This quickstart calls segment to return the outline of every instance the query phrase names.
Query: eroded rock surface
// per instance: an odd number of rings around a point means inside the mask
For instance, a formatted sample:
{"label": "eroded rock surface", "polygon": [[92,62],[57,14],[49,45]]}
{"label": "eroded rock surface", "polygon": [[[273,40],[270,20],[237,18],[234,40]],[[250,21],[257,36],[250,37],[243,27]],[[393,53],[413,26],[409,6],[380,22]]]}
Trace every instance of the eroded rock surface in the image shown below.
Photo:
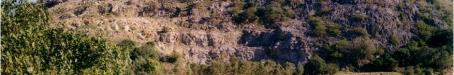
{"label": "eroded rock surface", "polygon": [[[173,52],[181,53],[187,61],[195,63],[206,63],[213,59],[218,58],[225,54],[228,57],[236,57],[247,60],[258,60],[267,59],[296,62],[306,62],[308,58],[325,44],[333,44],[337,41],[343,39],[355,39],[351,34],[347,34],[352,28],[359,27],[365,28],[372,39],[379,46],[386,49],[392,49],[397,47],[391,46],[387,38],[392,35],[397,35],[402,40],[398,46],[402,46],[414,35],[411,30],[416,22],[415,18],[423,6],[421,4],[405,2],[410,0],[369,0],[365,1],[361,0],[326,0],[326,2],[319,2],[316,0],[301,0],[298,4],[286,6],[296,11],[295,17],[288,20],[268,25],[258,23],[242,24],[238,24],[232,21],[232,16],[229,11],[233,10],[234,2],[230,1],[218,0],[209,1],[201,0],[197,0],[193,2],[188,2],[185,0],[103,0],[99,1],[89,0],[65,0],[52,2],[49,6],[48,12],[55,13],[53,22],[62,26],[53,26],[55,27],[63,27],[70,30],[78,30],[94,36],[102,36],[114,42],[119,42],[123,40],[130,39],[141,43],[150,42],[156,42],[159,51],[165,54],[170,54]],[[341,26],[341,35],[336,37],[318,37],[311,35],[312,26],[307,19],[315,14],[326,21],[334,22]],[[432,24],[437,25],[441,28],[447,28],[447,24],[440,19],[441,16],[434,16],[431,20]],[[363,21],[359,22],[352,18],[355,15],[362,15],[368,17]],[[263,7],[268,4],[266,0],[257,0],[256,2],[259,7]],[[324,12],[319,12],[319,10],[327,10]]]}

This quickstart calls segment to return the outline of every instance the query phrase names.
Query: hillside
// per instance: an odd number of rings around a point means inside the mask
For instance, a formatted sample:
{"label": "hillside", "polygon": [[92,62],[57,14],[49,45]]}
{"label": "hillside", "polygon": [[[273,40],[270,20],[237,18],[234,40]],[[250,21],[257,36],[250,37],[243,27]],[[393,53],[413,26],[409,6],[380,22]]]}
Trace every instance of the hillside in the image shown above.
{"label": "hillside", "polygon": [[[83,35],[82,37],[97,37],[109,44],[108,52],[121,50],[118,56],[123,56],[131,58],[114,58],[119,62],[129,62],[129,66],[137,65],[143,63],[142,58],[154,67],[153,70],[135,68],[129,73],[136,74],[190,74],[229,75],[243,74],[247,75],[252,74],[263,75],[257,72],[270,68],[261,73],[278,75],[285,74],[292,75],[306,74],[310,75],[317,74],[334,74],[338,71],[353,72],[394,72],[406,74],[447,74],[451,72],[452,64],[452,33],[453,13],[452,0],[46,0],[31,5],[42,5],[43,12],[48,13],[50,19],[42,25],[50,29],[61,29],[61,31]],[[7,40],[16,36],[2,36],[2,47],[2,53],[8,53],[18,46],[23,46],[12,42],[16,42],[21,40]],[[19,16],[13,16],[6,14],[6,5],[2,5],[2,34],[9,29],[3,26],[13,24],[21,25],[23,21],[11,21],[3,19],[11,17],[20,20]],[[163,73],[155,71],[157,63],[163,68]],[[11,74],[17,74],[13,71],[2,69],[2,73]],[[250,66],[255,67],[251,72],[241,72],[241,70],[247,71]],[[218,71],[226,67],[228,71]],[[33,44],[25,44],[25,46],[36,46]],[[2,55],[2,58],[8,57],[10,55]],[[71,44],[62,48],[67,47],[73,48]],[[123,55],[121,49],[126,51]],[[23,38],[29,34],[23,34]],[[38,33],[48,33],[44,31]],[[20,33],[10,33],[20,35]],[[136,60],[135,55],[139,55]],[[2,63],[7,60],[2,59]],[[110,49],[111,44],[114,48]],[[180,71],[175,70],[185,69]]]}

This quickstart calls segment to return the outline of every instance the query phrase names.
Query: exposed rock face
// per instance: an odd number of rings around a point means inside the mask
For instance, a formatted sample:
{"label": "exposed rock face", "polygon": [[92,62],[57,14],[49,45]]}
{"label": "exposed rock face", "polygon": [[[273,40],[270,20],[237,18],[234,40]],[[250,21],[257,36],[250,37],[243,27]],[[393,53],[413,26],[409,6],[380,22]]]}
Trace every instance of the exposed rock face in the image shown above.
{"label": "exposed rock face", "polygon": [[[69,29],[82,31],[94,36],[102,36],[108,38],[115,43],[127,39],[131,39],[138,42],[143,43],[150,41],[156,42],[159,49],[162,53],[167,54],[174,52],[181,53],[187,61],[195,63],[206,63],[213,59],[226,55],[225,57],[236,57],[247,60],[255,60],[270,59],[283,61],[300,62],[306,62],[313,52],[318,51],[323,44],[332,44],[341,39],[355,39],[348,34],[351,28],[360,27],[365,28],[370,35],[371,39],[377,41],[376,44],[385,49],[390,50],[396,47],[389,45],[388,37],[394,34],[401,38],[400,46],[406,43],[415,34],[411,33],[419,8],[423,6],[416,3],[411,4],[405,0],[328,0],[321,2],[317,0],[303,0],[298,4],[288,7],[297,11],[295,18],[273,24],[271,28],[258,23],[244,24],[238,25],[231,20],[232,16],[229,11],[233,10],[233,2],[229,1],[217,0],[211,1],[197,0],[193,2],[188,2],[184,0],[109,0],[102,1],[81,0],[70,0],[66,1],[55,1],[48,10],[55,15],[53,23],[63,25],[55,27],[64,27]],[[307,20],[310,16],[317,15],[326,20],[334,22],[341,26],[341,36],[335,37],[317,37],[310,35],[312,26]],[[435,16],[432,20],[433,24],[443,28],[447,28],[447,24]],[[364,21],[359,22],[352,18],[355,15],[363,15],[367,17]],[[257,5],[264,6],[269,1],[261,0],[257,0]],[[322,8],[329,8],[326,12],[317,12]],[[400,17],[402,13],[407,15]]]}

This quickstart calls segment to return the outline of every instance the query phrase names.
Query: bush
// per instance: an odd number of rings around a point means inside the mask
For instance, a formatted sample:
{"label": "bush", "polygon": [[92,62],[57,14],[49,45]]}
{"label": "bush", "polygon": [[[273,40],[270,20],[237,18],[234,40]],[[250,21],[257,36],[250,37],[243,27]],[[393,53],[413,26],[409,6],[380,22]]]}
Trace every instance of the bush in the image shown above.
{"label": "bush", "polygon": [[339,41],[338,41],[335,46],[336,49],[348,49],[350,44],[351,44],[348,40],[344,39]]}
{"label": "bush", "polygon": [[399,37],[394,34],[392,35],[391,35],[389,39],[391,44],[394,45],[395,45],[399,44],[400,40]]}
{"label": "bush", "polygon": [[435,28],[431,26],[426,24],[426,23],[422,21],[418,21],[416,24],[416,29],[414,29],[414,33],[415,33],[421,37],[421,38],[426,39],[430,37],[431,35],[432,37],[432,34],[435,30]]}
{"label": "bush", "polygon": [[241,62],[237,62],[240,63],[239,68],[238,69],[234,69],[238,71],[233,71],[240,74],[250,75],[253,75],[256,71],[254,70],[256,70],[258,65],[257,64],[257,63],[250,61],[245,61]]}
{"label": "bush", "polygon": [[138,48],[135,48],[130,54],[130,59],[132,60],[132,64],[134,65],[132,69],[135,74],[154,74],[154,75],[158,74],[162,74],[162,65],[161,67],[158,57],[159,59],[160,55],[157,51],[155,47],[153,42],[147,42],[147,43]]}
{"label": "bush", "polygon": [[443,22],[444,20],[446,24],[447,23],[450,29],[451,27],[452,29],[452,24],[454,23],[453,20],[454,22],[453,18],[450,18],[453,16],[453,12],[449,11],[446,11],[444,16],[442,18]]}
{"label": "bush", "polygon": [[365,66],[361,68],[364,71],[370,71],[374,72],[381,71],[393,71],[397,69],[398,68],[398,64],[399,64],[397,59],[393,58],[392,54],[388,53],[385,53],[375,60],[374,59],[372,63]]}
{"label": "bush", "polygon": [[222,75],[226,74],[229,75],[292,75],[296,74],[299,75],[303,74],[304,70],[303,64],[299,64],[295,65],[295,64],[289,62],[283,63],[278,63],[274,61],[269,60],[265,60],[260,62],[248,61],[241,61],[235,58],[234,58],[227,62],[223,61],[219,59],[217,59],[213,61],[207,65],[199,65],[195,64],[191,65],[191,69],[193,73],[193,74],[197,74]]}
{"label": "bush", "polygon": [[[293,17],[295,12],[290,8],[288,7],[283,7],[280,5],[284,2],[282,1],[271,1],[270,4],[266,5],[266,8],[263,8],[257,9],[255,3],[249,2],[245,4],[240,1],[236,1],[235,3],[235,7],[231,12],[233,16],[233,20],[238,24],[245,23],[251,23],[255,22],[259,20],[264,24],[271,24],[276,22],[285,21],[290,18]],[[240,9],[240,7],[246,8],[244,10]]]}
{"label": "bush", "polygon": [[325,36],[327,34],[326,29],[327,29],[326,24],[323,20],[322,22],[322,19],[318,17],[309,17],[310,24],[312,24],[314,29],[314,33],[318,36]]}
{"label": "bush", "polygon": [[303,4],[304,4],[304,0],[289,0],[288,4],[285,5],[290,5],[292,7],[297,7]]}
{"label": "bush", "polygon": [[[407,44],[402,47],[394,52],[388,52],[382,55],[376,60],[374,60],[370,67],[362,69],[366,69],[374,71],[391,71],[394,70],[395,72],[397,67],[401,67],[405,69],[403,72],[410,75],[415,74],[417,75],[422,74],[434,74],[437,72],[441,72],[445,69],[450,68],[452,68],[452,61],[453,63],[452,54],[452,43],[451,41],[443,42],[439,42],[435,43],[435,38],[441,40],[446,40],[444,41],[448,40],[442,38],[452,38],[452,35],[450,31],[446,32],[442,29],[441,32],[434,35],[429,39],[419,38],[414,39]],[[448,34],[443,34],[446,33]]]}
{"label": "bush", "polygon": [[453,59],[452,58],[452,44],[436,47],[428,47],[425,43],[424,41],[412,41],[404,47],[400,49],[393,54],[393,58],[396,59],[401,59],[397,61],[399,62],[399,66],[409,67],[410,66],[418,66],[424,68],[433,68],[434,70],[435,71],[440,72],[444,69],[451,68],[452,66]]}
{"label": "bush", "polygon": [[369,36],[369,35],[366,29],[358,27],[356,28],[355,28],[351,31],[358,36]]}
{"label": "bush", "polygon": [[339,36],[341,34],[340,27],[337,23],[329,22],[328,24],[330,25],[327,25],[327,32],[332,36]]}
{"label": "bush", "polygon": [[362,22],[366,20],[367,20],[368,16],[363,14],[357,13],[352,15],[352,19],[357,22]]}
{"label": "bush", "polygon": [[247,7],[247,9],[241,13],[237,15],[234,15],[234,21],[239,24],[244,23],[251,23],[255,22],[260,18],[256,15],[257,9],[255,6],[249,6],[251,7]]}
{"label": "bush", "polygon": [[314,56],[314,57],[310,59],[308,63],[304,66],[304,69],[307,71],[304,71],[304,74],[311,75],[319,75],[332,74],[336,73],[338,69],[337,65],[333,64],[326,64],[324,60],[321,58],[317,56]]}
{"label": "bush", "polygon": [[348,45],[352,42],[348,42],[350,41],[343,39],[345,40],[341,40],[337,42],[334,46],[334,48],[329,48],[327,49],[330,57],[332,60],[340,59],[344,57],[344,53],[349,52],[345,49],[349,49],[350,47],[350,45]]}
{"label": "bush", "polygon": [[383,50],[379,48],[374,44],[376,43],[367,37],[359,37],[354,39],[352,45],[353,43],[354,52],[352,53],[350,53],[354,55],[354,57],[352,58],[356,59],[357,63],[359,66],[370,63],[371,60],[374,60],[376,55],[381,55],[383,52]]}
{"label": "bush", "polygon": [[264,9],[260,9],[258,13],[257,14],[260,18],[262,22],[262,23],[266,24],[270,24],[282,21],[285,21],[294,16],[294,11],[290,8],[286,7],[282,7],[282,5],[280,5],[284,2],[283,1],[277,0],[276,1],[272,1],[267,5],[266,6]]}
{"label": "bush", "polygon": [[319,9],[320,14],[329,14],[330,13],[332,9],[330,7],[326,6],[322,6],[320,10]]}
{"label": "bush", "polygon": [[289,75],[293,75],[293,73],[295,73],[296,68],[295,64],[289,62],[285,62],[282,66],[282,69],[280,69],[284,71],[283,72],[279,74]]}
{"label": "bush", "polygon": [[163,74],[162,71],[162,67],[159,61],[158,61],[154,59],[141,58],[133,60],[132,65],[133,63],[133,67],[132,69],[134,74],[143,75],[149,74],[152,75],[158,75]]}
{"label": "bush", "polygon": [[296,72],[292,75],[303,75],[304,73],[304,65],[302,63],[298,63],[297,65],[296,63]]}
{"label": "bush", "polygon": [[436,32],[434,32],[436,33],[432,35],[427,42],[428,46],[435,47],[441,47],[447,45],[451,45],[452,43],[453,38],[452,31],[453,30],[440,30]]}
{"label": "bush", "polygon": [[136,47],[136,43],[134,41],[127,39],[129,40],[124,40],[117,44],[117,46],[129,49],[132,49]]}
{"label": "bush", "polygon": [[268,4],[264,10],[263,8],[264,14],[262,14],[262,15],[264,19],[263,21],[273,23],[286,20],[287,19],[287,15],[286,17],[284,10],[282,8],[281,4],[278,2],[272,1],[269,5]]}
{"label": "bush", "polygon": [[359,37],[354,39],[352,40],[354,41],[341,40],[334,45],[329,46],[324,48],[324,52],[325,50],[329,58],[326,58],[330,60],[330,62],[338,62],[347,65],[355,66],[356,67],[360,67],[366,64],[368,64],[372,61],[375,60],[375,56],[383,54],[383,50],[375,45],[375,42],[370,39],[367,37]]}
{"label": "bush", "polygon": [[428,68],[430,69],[428,69],[417,66],[416,67],[412,66],[404,68],[406,69],[403,73],[407,75],[434,75],[433,70],[433,69]]}
{"label": "bush", "polygon": [[242,12],[244,5],[244,4],[243,0],[234,0],[233,4],[233,8],[230,12],[233,16],[238,15]]}
{"label": "bush", "polygon": [[25,2],[13,3],[13,1],[8,0],[6,1],[2,1],[1,24],[2,25],[1,30],[2,35],[1,42],[2,45],[1,50],[2,74],[128,74],[128,68],[124,66],[129,66],[128,59],[126,59],[128,52],[120,50],[115,46],[107,42],[105,39],[92,37],[85,35],[57,28],[47,28],[50,17],[44,9],[42,5],[38,5]]}

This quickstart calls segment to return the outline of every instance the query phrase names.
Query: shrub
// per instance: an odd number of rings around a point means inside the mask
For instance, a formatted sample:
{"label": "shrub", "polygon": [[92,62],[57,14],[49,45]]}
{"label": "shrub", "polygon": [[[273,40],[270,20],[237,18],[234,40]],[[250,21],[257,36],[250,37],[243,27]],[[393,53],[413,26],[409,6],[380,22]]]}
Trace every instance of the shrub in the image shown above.
{"label": "shrub", "polygon": [[326,34],[326,26],[322,24],[316,24],[314,28],[315,28],[315,31],[318,36],[325,36]]}
{"label": "shrub", "polygon": [[133,72],[136,74],[162,74],[162,68],[159,61],[160,54],[157,51],[155,47],[153,42],[147,42],[147,43],[138,48],[135,48],[130,54],[130,59],[132,60],[133,68]]}
{"label": "shrub", "polygon": [[325,51],[327,51],[329,57],[327,58],[331,61],[335,61],[339,62],[343,64],[355,66],[359,67],[369,63],[374,60],[376,55],[381,55],[383,52],[383,50],[376,46],[374,41],[371,40],[367,37],[359,37],[354,39],[352,40],[354,41],[350,42],[346,40],[341,40],[334,45],[324,48]]}
{"label": "shrub", "polygon": [[341,40],[337,42],[334,46],[334,48],[333,48],[330,46],[325,49],[327,50],[329,54],[328,55],[330,56],[331,60],[335,60],[340,59],[344,57],[344,53],[348,52],[347,49],[351,48],[349,47],[350,45],[348,44],[352,43],[348,41],[344,39],[345,40]]}
{"label": "shrub", "polygon": [[[270,4],[266,5],[266,8],[263,8],[257,9],[255,3],[250,2],[245,4],[240,1],[236,1],[235,3],[235,7],[231,12],[233,16],[234,21],[239,24],[244,23],[251,23],[255,22],[259,20],[264,24],[270,24],[281,21],[285,21],[289,18],[293,17],[295,12],[290,8],[288,7],[283,7],[280,5],[284,2],[283,1],[276,1],[271,1]],[[239,7],[241,7],[246,8],[243,10],[239,9]]]}
{"label": "shrub", "polygon": [[332,74],[336,73],[338,69],[337,66],[338,65],[332,64],[326,64],[324,60],[321,58],[317,56],[314,56],[314,57],[310,59],[308,63],[304,66],[304,69],[307,71],[304,71],[304,74],[313,75],[317,75]]}
{"label": "shrub", "polygon": [[191,70],[192,74],[197,75],[208,74],[206,73],[205,72],[205,71],[207,67],[207,65],[202,65],[194,64],[190,64],[190,72]]}
{"label": "shrub", "polygon": [[211,62],[211,64],[212,65],[208,66],[207,73],[204,74],[215,75],[222,75],[227,74],[226,69],[228,64],[223,63],[223,61],[219,60]]}
{"label": "shrub", "polygon": [[353,33],[359,36],[369,36],[369,35],[366,29],[358,27],[356,29],[355,27],[352,31]]}
{"label": "shrub", "polygon": [[375,60],[373,60],[371,64],[367,65],[366,66],[362,68],[362,70],[369,71],[392,71],[396,69],[397,67],[398,69],[398,60],[392,57],[392,54],[388,53],[385,53]]}
{"label": "shrub", "polygon": [[399,37],[394,34],[392,35],[391,35],[389,39],[391,44],[394,45],[395,45],[399,44],[400,40]]}
{"label": "shrub", "polygon": [[239,24],[242,23],[252,23],[257,21],[259,17],[256,15],[257,9],[255,6],[249,6],[251,7],[247,7],[247,9],[243,12],[238,15],[234,15],[234,21]]}
{"label": "shrub", "polygon": [[288,4],[286,5],[289,5],[293,7],[298,7],[300,5],[304,4],[304,0],[289,0]]}
{"label": "shrub", "polygon": [[427,23],[431,24],[432,20],[431,16],[427,14],[420,13],[416,14],[419,16],[420,20],[418,21],[422,21],[427,24]]}
{"label": "shrub", "polygon": [[445,14],[446,15],[442,16],[442,20],[446,22],[444,23],[447,23],[450,29],[451,27],[452,29],[452,24],[454,23],[453,20],[454,22],[453,18],[450,18],[453,16],[453,12],[449,11],[445,12]]}
{"label": "shrub", "polygon": [[381,55],[383,52],[383,50],[379,48],[374,44],[376,43],[367,37],[359,37],[354,39],[352,45],[353,43],[353,48],[355,48],[353,53],[351,54],[354,54],[354,58],[356,58],[357,62],[357,64],[361,66],[362,65],[369,63],[370,63],[371,60],[374,60],[376,55]]}
{"label": "shrub", "polygon": [[348,49],[350,44],[350,42],[348,40],[344,39],[339,41],[338,41],[335,46],[336,49]]}
{"label": "shrub", "polygon": [[326,6],[322,6],[320,10],[319,9],[320,14],[326,14],[330,13],[331,9],[330,7]]}
{"label": "shrub", "polygon": [[296,73],[295,71],[294,75],[303,75],[304,73],[304,65],[302,63],[298,63],[297,65],[296,63]]}
{"label": "shrub", "polygon": [[326,29],[326,23],[325,22],[320,19],[322,18],[316,17],[311,17],[309,18],[310,24],[312,24],[314,29],[314,33],[318,36],[324,36],[328,33],[326,31],[327,27]]}
{"label": "shrub", "polygon": [[353,14],[352,17],[353,20],[358,22],[362,22],[366,20],[367,20],[368,16],[363,14],[357,13],[355,14]]}
{"label": "shrub", "polygon": [[263,15],[265,19],[263,20],[265,21],[273,23],[286,20],[287,19],[287,15],[286,17],[284,10],[279,2],[272,1],[267,7],[268,8],[264,9],[264,13]]}
{"label": "shrub", "polygon": [[291,8],[287,7],[283,7],[281,4],[284,2],[280,0],[275,0],[270,2],[269,3],[269,4],[265,6],[265,8],[259,10],[257,14],[260,18],[261,22],[265,24],[270,24],[282,21],[285,21],[294,16],[294,12]]}
{"label": "shrub", "polygon": [[434,70],[429,68],[427,69],[428,68],[423,68],[418,66],[414,67],[415,66],[412,66],[404,68],[406,69],[403,73],[407,75],[434,75],[433,71]]}
{"label": "shrub", "polygon": [[240,14],[242,11],[244,6],[244,2],[241,0],[234,0],[233,5],[233,9],[229,12],[234,16]]}
{"label": "shrub", "polygon": [[399,62],[399,66],[407,66],[405,67],[414,66],[418,66],[424,68],[433,68],[434,70],[435,71],[440,72],[444,69],[453,67],[452,66],[452,61],[453,63],[452,56],[452,48],[451,44],[442,46],[430,47],[428,47],[425,43],[425,41],[412,41],[404,47],[400,49],[393,54],[393,58],[396,59],[401,59],[397,61]]}
{"label": "shrub", "polygon": [[154,75],[158,75],[162,74],[162,67],[159,61],[158,61],[154,59],[153,59],[139,58],[141,59],[137,59],[133,60],[132,65],[133,63],[133,69],[132,69],[134,74],[144,75],[147,74]]}
{"label": "shrub", "polygon": [[127,39],[129,40],[124,40],[117,44],[117,46],[123,47],[126,48],[131,49],[135,48],[136,44],[134,41]]}
{"label": "shrub", "polygon": [[332,36],[339,36],[341,34],[340,27],[337,23],[329,22],[327,26],[327,32]]}
{"label": "shrub", "polygon": [[447,45],[451,45],[452,43],[453,37],[452,30],[440,30],[436,32],[434,32],[436,33],[432,35],[427,42],[428,45],[432,47],[441,47]]}
{"label": "shrub", "polygon": [[431,26],[426,24],[426,23],[422,21],[418,21],[416,24],[416,29],[414,31],[416,34],[425,39],[429,38],[435,30],[435,28]]}
{"label": "shrub", "polygon": [[309,23],[314,26],[313,27],[314,31],[313,29],[314,34],[318,36],[322,36],[322,37],[327,35],[328,34],[332,36],[336,36],[340,35],[340,26],[337,24],[333,22],[325,21],[321,20],[323,19],[319,17],[309,17]]}
{"label": "shrub", "polygon": [[138,48],[136,48],[132,51],[130,55],[131,55],[131,59],[134,60],[140,58],[144,58],[148,59],[149,58],[154,59],[158,59],[160,56],[159,52],[156,49],[153,42],[147,42],[146,44]]}
{"label": "shrub", "polygon": [[292,74],[296,72],[296,68],[295,64],[289,62],[285,62],[282,66],[282,69],[280,69],[284,72],[278,74],[290,75],[294,75]]}
{"label": "shrub", "polygon": [[236,73],[248,75],[253,75],[256,71],[254,70],[256,70],[258,65],[257,64],[257,63],[250,61],[244,61],[242,62],[237,62],[240,63],[240,64],[238,69],[234,69],[239,71],[235,71]]}
{"label": "shrub", "polygon": [[278,63],[274,61],[269,60],[265,60],[260,62],[248,61],[240,61],[234,57],[234,58],[227,62],[217,59],[206,65],[199,65],[195,64],[191,65],[191,69],[194,75],[195,74],[203,74],[218,75],[222,74],[233,75],[295,75],[293,74],[301,75],[304,71],[304,69],[303,64],[299,64],[295,65],[295,64],[289,62],[283,63]]}

